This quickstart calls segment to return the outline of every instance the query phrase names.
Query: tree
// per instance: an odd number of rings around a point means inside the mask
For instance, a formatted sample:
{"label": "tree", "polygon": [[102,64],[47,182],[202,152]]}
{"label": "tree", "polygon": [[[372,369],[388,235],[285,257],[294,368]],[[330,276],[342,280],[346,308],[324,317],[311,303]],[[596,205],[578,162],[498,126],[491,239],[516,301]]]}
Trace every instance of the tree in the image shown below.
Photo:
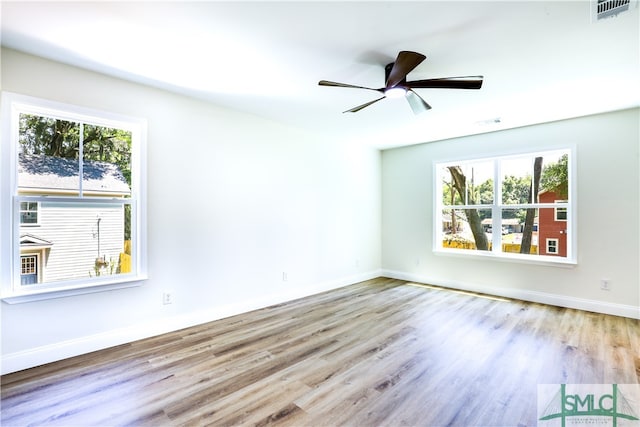
{"label": "tree", "polygon": [[[464,209],[468,221],[478,250],[488,250],[488,241],[481,223],[482,220],[478,213],[477,209]],[[448,168],[451,174],[453,185],[462,200],[465,200],[465,194],[467,194],[467,204],[476,204],[476,200],[474,195],[475,191],[468,191],[467,180],[464,174],[459,166],[450,166]]]}
{"label": "tree", "polygon": [[67,158],[77,158],[78,154],[79,138],[79,124],[57,119],[39,116],[24,114],[20,114],[20,130],[19,142],[23,153],[28,154],[43,155]]}
{"label": "tree", "polygon": [[557,195],[563,199],[568,199],[568,154],[565,154],[560,157],[558,161],[545,166],[542,172],[542,176],[540,185],[543,190],[550,191],[554,191]]}
{"label": "tree", "polygon": [[[532,240],[532,235],[536,209],[534,208],[528,208],[526,211],[526,215],[521,244],[520,253],[525,254],[529,254],[530,252]],[[538,203],[538,195],[542,169],[543,157],[536,157],[534,161],[533,176],[533,181],[529,195],[529,203]]]}

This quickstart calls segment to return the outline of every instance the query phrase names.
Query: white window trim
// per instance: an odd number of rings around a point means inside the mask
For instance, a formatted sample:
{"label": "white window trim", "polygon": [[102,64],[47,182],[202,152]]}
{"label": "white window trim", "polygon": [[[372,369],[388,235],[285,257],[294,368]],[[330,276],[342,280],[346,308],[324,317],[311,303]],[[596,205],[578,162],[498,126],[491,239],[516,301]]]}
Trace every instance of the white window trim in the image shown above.
{"label": "white window trim", "polygon": [[[432,193],[433,218],[432,231],[432,250],[435,255],[459,257],[469,259],[473,258],[487,260],[559,267],[573,267],[577,265],[577,213],[575,208],[578,204],[576,186],[577,188],[576,169],[577,146],[573,143],[555,146],[550,146],[533,151],[525,150],[520,151],[498,152],[487,155],[468,156],[446,159],[433,159],[432,164],[432,177],[435,189]],[[542,154],[549,152],[562,150],[569,150],[568,175],[569,179],[568,198],[571,202],[567,202],[567,219],[571,218],[572,230],[567,241],[567,257],[505,253],[497,250],[501,236],[494,232],[492,244],[494,249],[490,251],[485,251],[442,248],[442,235],[441,212],[443,207],[441,203],[443,197],[442,186],[437,184],[439,180],[439,165],[455,164],[460,165],[498,159],[505,159]],[[473,208],[486,209],[493,209],[492,216],[496,220],[492,225],[494,229],[502,229],[502,219],[499,213],[501,208],[519,208],[521,205],[502,205],[500,200],[495,200],[493,205],[456,205],[455,209]],[[501,192],[500,170],[498,166],[494,170],[494,182],[497,188],[494,200]],[[557,208],[557,203],[535,203],[525,207],[544,208]]]}
{"label": "white window trim", "polygon": [[[147,277],[146,188],[146,140],[147,124],[146,120],[108,112],[56,102],[9,92],[1,92],[0,120],[2,127],[0,150],[0,297],[6,303],[20,303],[139,286]],[[20,246],[18,240],[20,224],[19,209],[15,209],[14,203],[19,203],[20,197],[16,194],[17,176],[17,147],[18,117],[20,112],[77,121],[129,130],[138,143],[132,146],[132,163],[136,166],[132,172],[132,187],[137,191],[133,202],[132,227],[132,237],[134,252],[132,262],[135,266],[134,273],[65,281],[26,287],[20,285]],[[100,200],[84,197],[94,203],[113,203],[113,200]],[[47,201],[54,201],[55,197],[45,196]],[[59,199],[69,202],[69,197]]]}

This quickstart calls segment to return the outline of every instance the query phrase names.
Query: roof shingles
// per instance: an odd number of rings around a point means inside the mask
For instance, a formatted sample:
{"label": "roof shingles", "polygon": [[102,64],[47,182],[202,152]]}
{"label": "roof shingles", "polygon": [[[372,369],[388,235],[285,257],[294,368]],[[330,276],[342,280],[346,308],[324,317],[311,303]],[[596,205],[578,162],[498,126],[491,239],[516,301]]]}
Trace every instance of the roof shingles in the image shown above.
{"label": "roof shingles", "polygon": [[[77,191],[79,186],[79,164],[77,160],[43,155],[28,155],[20,154],[18,168],[18,183],[19,189],[26,190],[40,189],[44,192],[48,191]],[[116,165],[110,163],[85,160],[83,164],[83,192],[130,194],[130,189],[122,173]]]}

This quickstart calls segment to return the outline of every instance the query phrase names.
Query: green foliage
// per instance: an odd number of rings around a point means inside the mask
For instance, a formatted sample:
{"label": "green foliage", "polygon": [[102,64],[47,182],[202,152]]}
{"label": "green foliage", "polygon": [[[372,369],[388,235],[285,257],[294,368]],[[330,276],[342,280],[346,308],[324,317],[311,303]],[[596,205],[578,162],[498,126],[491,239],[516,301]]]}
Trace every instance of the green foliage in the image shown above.
{"label": "green foliage", "polygon": [[529,202],[529,194],[531,186],[531,177],[529,176],[520,177],[512,176],[506,176],[502,183],[502,199],[504,204],[525,204]]}
{"label": "green foliage", "polygon": [[67,158],[78,158],[79,136],[80,131],[79,124],[47,117],[37,116],[25,114],[21,114],[19,120],[20,131],[19,132],[19,143],[23,154],[28,154],[43,155]]}
{"label": "green foliage", "polygon": [[559,158],[558,162],[547,165],[543,168],[540,186],[541,186],[541,191],[553,191],[557,193],[560,198],[568,199],[568,154],[565,154]]}
{"label": "green foliage", "polygon": [[489,205],[493,203],[493,185],[494,187],[493,179],[489,179],[476,187],[476,200],[478,200],[480,204],[485,204]]}

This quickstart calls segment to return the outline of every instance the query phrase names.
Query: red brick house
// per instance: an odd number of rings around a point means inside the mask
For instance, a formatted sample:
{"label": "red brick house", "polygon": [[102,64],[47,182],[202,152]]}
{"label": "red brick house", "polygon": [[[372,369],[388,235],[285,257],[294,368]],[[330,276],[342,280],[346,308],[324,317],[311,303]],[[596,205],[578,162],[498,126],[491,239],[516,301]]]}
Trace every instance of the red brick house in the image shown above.
{"label": "red brick house", "polygon": [[[567,257],[567,212],[566,208],[543,208],[539,210],[539,224],[538,231],[539,241],[539,254],[543,255],[558,256]],[[565,200],[554,191],[543,191],[538,195],[540,203],[555,203]]]}

